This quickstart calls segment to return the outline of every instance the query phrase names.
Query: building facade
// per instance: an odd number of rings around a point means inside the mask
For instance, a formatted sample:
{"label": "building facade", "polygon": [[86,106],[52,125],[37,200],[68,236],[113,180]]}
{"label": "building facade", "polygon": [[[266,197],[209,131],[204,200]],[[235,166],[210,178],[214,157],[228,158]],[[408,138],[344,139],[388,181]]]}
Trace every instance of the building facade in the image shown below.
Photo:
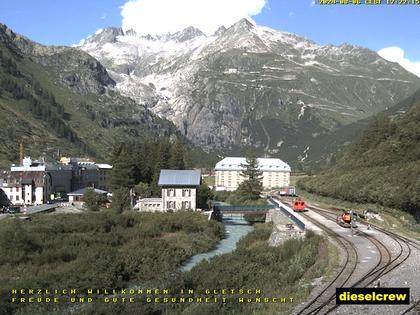
{"label": "building facade", "polygon": [[142,211],[166,211],[171,210],[175,211],[184,210],[196,210],[196,199],[197,189],[201,182],[201,172],[197,170],[161,170],[158,184],[161,188],[161,198],[150,198],[140,199],[135,207]]}
{"label": "building facade", "polygon": [[9,171],[0,171],[0,178],[1,187],[13,205],[35,205],[42,204],[57,198],[65,198],[69,192],[87,187],[98,188],[105,191],[107,187],[107,178],[112,166],[107,164],[97,164],[91,160],[75,158],[66,158],[58,163],[46,163],[43,161],[34,161],[29,157],[25,157],[22,162],[22,165],[12,165]]}
{"label": "building facade", "polygon": [[162,188],[162,202],[164,210],[173,209],[171,210],[189,209],[196,210],[196,186],[186,186],[180,187],[173,185],[169,185]]}
{"label": "building facade", "polygon": [[134,208],[135,209],[137,209],[141,211],[154,212],[162,212],[163,210],[163,202],[162,198],[145,198],[138,200],[138,201]]}
{"label": "building facade", "polygon": [[76,205],[81,206],[84,204],[84,197],[85,195],[88,190],[92,190],[94,193],[102,195],[105,197],[106,197],[108,193],[109,192],[98,189],[88,187],[72,192],[68,193],[69,202]]}
{"label": "building facade", "polygon": [[[243,157],[227,157],[217,163],[215,167],[215,184],[216,190],[222,190],[233,191],[237,189],[240,183],[246,179],[241,174],[244,168],[242,165],[246,165],[246,159]],[[262,173],[263,178],[262,179],[263,189],[270,189],[288,186],[290,182],[290,175],[291,169],[288,164],[279,159],[273,158],[259,158],[258,161],[259,169]]]}
{"label": "building facade", "polygon": [[3,180],[2,187],[1,187],[8,198],[13,205],[39,205],[48,201],[51,193],[52,183],[51,177],[46,171],[16,171],[12,172],[8,171],[2,173]]}
{"label": "building facade", "polygon": [[102,164],[96,163],[92,160],[84,158],[66,158],[64,157],[60,159],[60,164],[64,166],[68,166],[72,168],[72,181],[71,190],[76,190],[81,189],[87,187],[91,187],[107,191],[109,190],[108,183],[108,178],[109,174],[112,169],[112,166],[108,164]]}

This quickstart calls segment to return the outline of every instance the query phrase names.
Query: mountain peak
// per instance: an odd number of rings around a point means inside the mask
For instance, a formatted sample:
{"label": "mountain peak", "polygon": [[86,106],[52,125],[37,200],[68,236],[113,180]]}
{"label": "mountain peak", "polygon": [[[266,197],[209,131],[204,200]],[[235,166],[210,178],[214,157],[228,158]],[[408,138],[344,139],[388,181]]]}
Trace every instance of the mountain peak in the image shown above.
{"label": "mountain peak", "polygon": [[226,27],[222,25],[222,26],[219,27],[214,34],[215,36],[219,36],[223,34],[226,30]]}
{"label": "mountain peak", "polygon": [[168,38],[176,40],[178,42],[184,42],[200,36],[205,36],[205,34],[200,30],[199,29],[192,26],[189,26],[183,30],[170,35],[170,37]]}
{"label": "mountain peak", "polygon": [[109,43],[115,43],[116,41],[116,37],[119,36],[124,35],[122,28],[112,27],[107,28],[102,30],[99,30],[91,37],[86,42],[102,44]]}
{"label": "mountain peak", "polygon": [[256,26],[246,18],[243,18],[237,22],[230,27],[229,29],[233,29],[239,31],[249,31],[251,30]]}
{"label": "mountain peak", "polygon": [[130,36],[136,36],[137,34],[137,33],[134,29],[130,29],[126,31],[125,34],[125,35]]}

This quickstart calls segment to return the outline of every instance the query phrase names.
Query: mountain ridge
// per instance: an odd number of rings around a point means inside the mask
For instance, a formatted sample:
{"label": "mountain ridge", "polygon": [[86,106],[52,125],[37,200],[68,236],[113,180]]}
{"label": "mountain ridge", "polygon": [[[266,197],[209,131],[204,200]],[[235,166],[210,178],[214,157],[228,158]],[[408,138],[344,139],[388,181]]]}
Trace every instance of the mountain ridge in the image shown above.
{"label": "mountain ridge", "polygon": [[0,135],[3,140],[0,146],[0,165],[5,167],[18,161],[18,143],[23,142],[25,146],[25,154],[36,157],[43,156],[47,158],[55,157],[58,150],[63,154],[74,155],[86,155],[104,161],[108,158],[115,143],[141,136],[157,136],[178,134],[175,127],[169,122],[158,117],[129,98],[121,96],[114,88],[115,83],[109,76],[105,68],[95,59],[86,53],[75,48],[65,47],[51,47],[38,44],[14,32],[5,25],[0,24],[0,114],[4,124],[0,130]]}
{"label": "mountain ridge", "polygon": [[[397,64],[386,61],[375,52],[362,47],[345,44],[338,46],[328,45],[322,46],[301,36],[251,24],[246,20],[241,20],[226,29],[222,28],[208,37],[201,32],[186,41],[178,42],[169,34],[159,36],[117,35],[112,42],[98,44],[94,41],[102,34],[96,34],[79,47],[93,56],[101,62],[115,81],[117,90],[148,108],[156,114],[173,122],[183,134],[196,144],[211,150],[215,148],[231,152],[249,144],[256,146],[261,154],[285,156],[289,159],[295,159],[304,152],[315,135],[331,132],[341,126],[366,118],[387,108],[409,96],[420,86],[420,79]],[[294,141],[298,135],[302,139],[297,145]]]}

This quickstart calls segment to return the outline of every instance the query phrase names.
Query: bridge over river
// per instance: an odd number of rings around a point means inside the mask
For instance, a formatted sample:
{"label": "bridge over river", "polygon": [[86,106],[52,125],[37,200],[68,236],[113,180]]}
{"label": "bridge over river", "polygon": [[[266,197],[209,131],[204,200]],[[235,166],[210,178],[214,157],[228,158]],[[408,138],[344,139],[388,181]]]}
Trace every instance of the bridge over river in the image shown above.
{"label": "bridge over river", "polygon": [[[238,216],[243,217],[248,216],[263,217],[265,220],[265,215],[272,209],[276,209],[275,205],[270,204],[260,205],[233,205],[222,202],[215,201],[211,201],[210,203],[211,209],[212,207],[214,217],[218,220],[220,220],[225,216]],[[256,221],[261,221],[260,219]]]}

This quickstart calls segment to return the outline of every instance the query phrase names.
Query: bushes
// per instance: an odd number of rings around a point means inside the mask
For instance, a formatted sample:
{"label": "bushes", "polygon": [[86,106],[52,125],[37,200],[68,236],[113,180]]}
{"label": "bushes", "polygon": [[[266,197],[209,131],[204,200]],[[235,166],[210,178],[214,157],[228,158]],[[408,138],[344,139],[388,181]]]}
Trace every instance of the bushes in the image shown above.
{"label": "bushes", "polygon": [[[83,289],[95,287],[100,288],[112,288],[125,287],[130,283],[134,282],[157,287],[163,286],[173,272],[190,256],[213,247],[220,238],[223,228],[220,223],[207,221],[205,217],[199,214],[190,212],[167,214],[155,213],[129,213],[117,214],[111,211],[105,212],[88,212],[80,214],[41,215],[34,217],[32,221],[22,222],[17,219],[4,220],[0,223],[0,291],[6,292],[12,288],[72,288]],[[0,309],[8,309],[6,299],[1,299]]]}
{"label": "bushes", "polygon": [[397,208],[414,213],[420,206],[420,185],[417,180],[420,176],[420,161],[397,164],[387,167],[372,167],[355,169],[351,171],[343,172],[336,170],[331,171],[325,174],[303,179],[298,182],[298,187],[312,193],[317,193],[324,196],[337,198],[353,202],[364,203],[378,203],[384,206]]}
{"label": "bushes", "polygon": [[[196,266],[188,273],[184,274],[181,287],[198,289],[205,288],[252,288],[261,289],[264,297],[273,297],[281,295],[296,296],[301,290],[299,283],[309,268],[314,265],[318,258],[318,249],[323,241],[320,237],[310,233],[305,240],[292,239],[287,241],[280,247],[270,247],[266,242],[271,232],[271,226],[264,224],[257,224],[255,230],[240,240],[236,251],[232,253],[214,257],[209,262],[205,261]],[[270,304],[249,304],[227,303],[223,305],[215,303],[210,307],[213,314],[258,314],[263,310],[269,313]],[[200,304],[194,304],[182,307],[182,312],[167,312],[171,314],[205,313],[210,305]],[[276,313],[282,313],[277,306]]]}
{"label": "bushes", "polygon": [[101,204],[105,203],[107,199],[104,195],[96,193],[93,189],[87,189],[83,197],[85,202],[85,206],[91,211],[99,211],[100,207]]}

